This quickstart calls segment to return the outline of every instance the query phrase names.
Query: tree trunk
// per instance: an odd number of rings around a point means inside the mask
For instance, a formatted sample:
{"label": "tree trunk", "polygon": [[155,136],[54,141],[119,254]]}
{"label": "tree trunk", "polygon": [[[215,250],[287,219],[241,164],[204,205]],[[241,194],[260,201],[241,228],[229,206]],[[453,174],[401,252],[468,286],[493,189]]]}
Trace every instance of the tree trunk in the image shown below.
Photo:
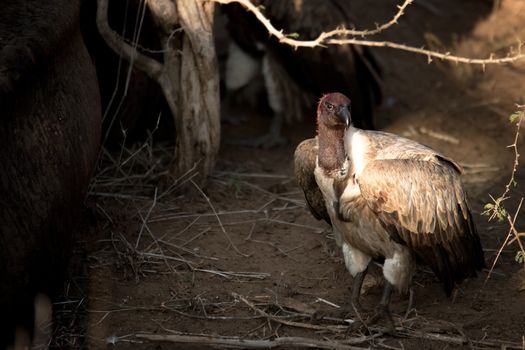
{"label": "tree trunk", "polygon": [[[212,31],[214,3],[202,0],[149,0],[148,5],[156,22],[162,30],[160,34],[164,49],[164,74],[160,77],[159,82],[175,119],[176,137],[175,157],[171,173],[175,179],[181,179],[190,172],[198,171],[197,182],[202,185],[213,170],[215,165],[220,143],[220,119],[219,76]],[[173,35],[181,27],[181,34]]]}
{"label": "tree trunk", "polygon": [[174,179],[181,181],[191,173],[198,172],[197,182],[203,185],[214,168],[220,143],[220,119],[219,76],[212,31],[213,21],[214,3],[206,0],[146,0],[155,22],[160,28],[160,36],[164,55],[162,63],[139,52],[133,47],[124,42],[109,26],[107,19],[107,0],[98,0],[97,23],[99,31],[107,43],[115,52],[129,61],[159,83],[172,113],[176,130],[176,146],[174,163],[171,170]]}

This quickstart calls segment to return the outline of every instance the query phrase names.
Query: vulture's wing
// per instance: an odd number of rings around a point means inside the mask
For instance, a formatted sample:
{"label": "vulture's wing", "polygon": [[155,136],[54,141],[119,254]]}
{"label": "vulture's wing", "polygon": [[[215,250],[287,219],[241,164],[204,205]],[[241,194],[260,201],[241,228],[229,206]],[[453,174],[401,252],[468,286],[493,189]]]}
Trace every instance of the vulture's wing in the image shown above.
{"label": "vulture's wing", "polygon": [[410,159],[373,160],[363,170],[358,180],[358,184],[362,195],[368,205],[377,215],[382,224],[394,240],[411,248],[422,261],[430,266],[444,284],[445,290],[449,296],[455,281],[459,282],[467,277],[476,275],[476,271],[486,266],[479,237],[475,228],[465,192],[462,185],[458,171],[447,161],[434,162]]}
{"label": "vulture's wing", "polygon": [[297,180],[304,193],[307,204],[314,217],[319,220],[324,219],[328,224],[332,224],[328,214],[323,196],[315,180],[314,172],[316,165],[316,160],[318,152],[317,138],[303,140],[297,147],[294,156],[294,172]]}
{"label": "vulture's wing", "polygon": [[[438,153],[431,148],[413,140],[402,137],[388,132],[367,130],[369,131],[363,131],[375,146],[375,159],[408,159],[430,161],[436,163],[445,162],[449,164],[460,173],[462,173],[462,167],[453,160]],[[345,147],[349,147],[347,144]]]}

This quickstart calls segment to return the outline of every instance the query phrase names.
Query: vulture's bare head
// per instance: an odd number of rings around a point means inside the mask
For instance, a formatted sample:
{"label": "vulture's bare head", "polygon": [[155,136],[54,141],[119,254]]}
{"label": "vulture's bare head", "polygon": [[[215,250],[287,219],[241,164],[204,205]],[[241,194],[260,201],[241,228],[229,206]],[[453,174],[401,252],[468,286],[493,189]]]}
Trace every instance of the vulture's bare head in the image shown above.
{"label": "vulture's bare head", "polygon": [[327,93],[320,100],[317,111],[317,119],[318,125],[323,125],[330,128],[339,128],[343,127],[346,128],[351,124],[350,103],[350,99],[341,93]]}

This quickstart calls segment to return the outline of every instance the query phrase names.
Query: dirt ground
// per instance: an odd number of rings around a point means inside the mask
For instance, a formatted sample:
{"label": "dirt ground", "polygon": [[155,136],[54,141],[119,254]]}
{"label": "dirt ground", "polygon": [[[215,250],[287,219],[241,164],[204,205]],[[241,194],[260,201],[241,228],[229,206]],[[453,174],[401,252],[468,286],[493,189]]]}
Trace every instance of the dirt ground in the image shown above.
{"label": "dirt ground", "polygon": [[[356,318],[349,301],[351,280],[328,226],[310,216],[292,173],[292,154],[300,140],[314,135],[314,117],[286,128],[289,145],[278,149],[258,150],[222,145],[216,172],[203,191],[187,179],[187,192],[156,187],[155,175],[171,151],[148,144],[113,155],[114,164],[107,160],[94,180],[90,200],[96,219],[89,236],[79,241],[77,259],[84,262],[84,270],[73,272],[62,302],[55,306],[58,324],[54,344],[63,347],[142,349],[201,349],[205,344],[185,344],[156,340],[150,335],[210,335],[231,343],[241,339],[270,341],[287,337],[305,337],[326,348],[381,348],[434,349],[463,347],[486,348],[498,347],[525,348],[525,272],[514,260],[518,248],[515,244],[505,247],[489,279],[487,270],[461,284],[450,299],[445,296],[439,283],[426,267],[419,268],[413,283],[414,298],[411,310],[406,299],[395,295],[391,305],[397,328],[396,336],[384,334],[381,324],[358,332],[348,331],[349,321]],[[517,127],[507,119],[524,97],[525,64],[480,68],[438,62],[428,65],[425,57],[387,49],[374,50],[383,68],[384,101],[377,111],[378,128],[404,135],[431,146],[465,165],[464,177],[489,268],[508,234],[508,225],[482,217],[483,205],[503,192],[514,162],[514,150],[505,146],[513,143]],[[398,25],[377,38],[479,56],[503,51],[524,37],[525,6],[522,0],[503,0],[494,9],[488,1],[424,0],[411,5]],[[354,1],[357,27],[370,27],[391,17],[395,12],[396,0]],[[259,133],[268,123],[267,117],[245,110],[247,121],[238,126],[224,125],[223,140]],[[365,283],[362,303],[370,308],[377,304],[381,293],[381,270],[374,266]],[[521,165],[505,207],[514,214],[525,187],[525,170]],[[516,227],[524,231],[525,215],[517,215]]]}

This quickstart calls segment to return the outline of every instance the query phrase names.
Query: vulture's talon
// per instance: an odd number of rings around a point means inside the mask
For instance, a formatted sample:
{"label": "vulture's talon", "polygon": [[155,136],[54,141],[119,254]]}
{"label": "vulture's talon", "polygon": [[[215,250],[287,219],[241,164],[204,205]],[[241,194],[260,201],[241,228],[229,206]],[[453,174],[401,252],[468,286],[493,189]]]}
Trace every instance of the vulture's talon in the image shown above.
{"label": "vulture's talon", "polygon": [[371,320],[367,321],[367,325],[369,326],[373,325],[377,323],[381,320],[385,320],[387,322],[386,327],[386,333],[392,335],[395,333],[395,324],[391,313],[388,307],[384,305],[380,305],[375,315],[373,315]]}
{"label": "vulture's talon", "polygon": [[364,307],[362,305],[360,301],[358,300],[353,300],[351,303],[354,313],[359,314],[363,314],[369,311],[371,310],[368,310]]}
{"label": "vulture's talon", "polygon": [[352,332],[357,331],[365,331],[370,332],[370,327],[376,325],[379,321],[384,320],[386,321],[386,325],[384,327],[383,332],[390,335],[394,336],[396,335],[395,324],[392,316],[387,306],[380,305],[372,315],[368,316],[362,313],[357,315],[355,322],[348,330]]}

